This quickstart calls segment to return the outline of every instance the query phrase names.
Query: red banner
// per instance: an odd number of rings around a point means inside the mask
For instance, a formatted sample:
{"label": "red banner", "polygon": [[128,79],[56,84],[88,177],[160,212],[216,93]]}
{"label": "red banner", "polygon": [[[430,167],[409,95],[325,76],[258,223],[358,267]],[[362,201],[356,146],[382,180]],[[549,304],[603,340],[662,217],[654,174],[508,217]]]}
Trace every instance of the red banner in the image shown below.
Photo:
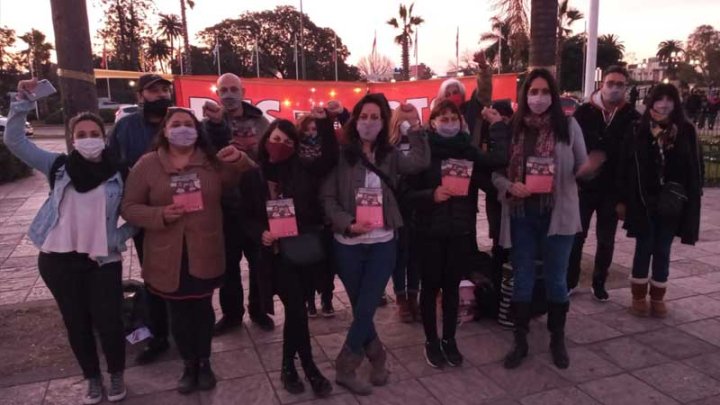
{"label": "red banner", "polygon": [[[294,120],[300,115],[310,111],[313,106],[318,105],[322,106],[333,100],[339,100],[344,107],[350,110],[366,93],[384,93],[393,109],[403,102],[415,105],[421,113],[424,122],[428,119],[432,102],[436,97],[440,85],[444,79],[387,83],[323,82],[264,79],[243,79],[246,101],[261,109],[268,119],[282,118]],[[194,110],[198,116],[202,116],[202,107],[207,100],[219,101],[214,93],[216,76],[178,76],[174,82],[177,104]],[[508,99],[516,102],[517,75],[513,74],[493,75],[493,99]],[[468,97],[476,87],[475,77],[458,78],[465,85]]]}

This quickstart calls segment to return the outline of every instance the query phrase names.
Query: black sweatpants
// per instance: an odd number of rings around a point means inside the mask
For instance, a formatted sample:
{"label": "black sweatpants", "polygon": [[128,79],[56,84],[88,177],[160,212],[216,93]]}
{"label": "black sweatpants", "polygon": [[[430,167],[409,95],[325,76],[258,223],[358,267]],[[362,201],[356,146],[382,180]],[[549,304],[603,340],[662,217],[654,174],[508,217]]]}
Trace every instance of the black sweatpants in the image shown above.
{"label": "black sweatpants", "polygon": [[337,272],[336,267],[336,261],[333,255],[333,246],[334,236],[331,230],[327,230],[322,233],[323,244],[326,255],[325,260],[309,269],[310,273],[311,281],[306,283],[305,294],[306,302],[310,303],[315,301],[315,292],[319,293],[323,304],[328,304],[332,302],[334,290],[334,280]]}
{"label": "black sweatpants", "polygon": [[468,270],[468,264],[477,250],[476,242],[471,234],[457,237],[438,238],[420,234],[418,238],[418,248],[416,252],[420,254],[421,284],[420,303],[425,333],[427,341],[434,341],[438,339],[436,314],[436,301],[438,293],[442,290],[443,331],[443,339],[454,339],[457,324],[459,301],[459,284]]}
{"label": "black sweatpants", "polygon": [[313,269],[304,267],[293,266],[285,262],[278,256],[273,257],[274,280],[278,294],[284,306],[285,316],[283,335],[283,357],[289,359],[298,354],[302,363],[306,364],[312,361],[312,351],[306,306],[306,291],[313,283]]}
{"label": "black sweatpants", "polygon": [[243,255],[243,236],[239,216],[233,212],[228,210],[223,210],[223,229],[225,241],[226,266],[223,285],[219,288],[219,301],[223,316],[235,319],[242,319],[245,313],[244,302],[244,293],[242,284],[240,263]]}
{"label": "black sweatpants", "polygon": [[[149,326],[147,325],[153,335],[153,340],[166,341],[169,335],[169,322],[167,306],[164,298],[152,292],[151,289],[147,289],[146,298],[146,302]],[[141,229],[133,239],[139,262],[142,267],[143,259],[143,252],[144,230]]]}
{"label": "black sweatpants", "polygon": [[597,247],[594,264],[593,283],[604,284],[608,275],[608,270],[611,265],[614,252],[614,244],[618,221],[614,199],[608,198],[607,193],[582,191],[579,194],[581,221],[583,232],[576,236],[568,267],[567,282],[568,288],[574,288],[578,285],[581,272],[581,263],[583,247],[588,234],[592,215],[596,213],[596,231]]}
{"label": "black sweatpants", "polygon": [[122,372],[125,367],[125,344],[122,317],[122,262],[115,262],[100,266],[86,254],[72,253],[39,253],[38,266],[41,277],[57,302],[67,330],[70,345],[81,368],[85,378],[99,377],[101,373],[97,351],[94,330],[98,332],[99,338],[107,363],[107,371],[111,373]]}
{"label": "black sweatpants", "polygon": [[173,299],[167,299],[171,320],[173,337],[183,360],[188,361],[195,361],[205,359],[209,359],[211,352],[211,344],[215,319],[215,314],[212,305],[212,296],[208,296],[203,298]]}

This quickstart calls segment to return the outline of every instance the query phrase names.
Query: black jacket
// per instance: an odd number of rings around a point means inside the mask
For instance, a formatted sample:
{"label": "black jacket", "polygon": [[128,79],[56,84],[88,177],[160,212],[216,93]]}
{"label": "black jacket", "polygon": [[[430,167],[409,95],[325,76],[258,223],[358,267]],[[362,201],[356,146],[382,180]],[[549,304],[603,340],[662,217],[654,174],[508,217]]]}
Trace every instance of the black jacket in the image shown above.
{"label": "black jacket", "polygon": [[[656,213],[656,206],[661,187],[661,177],[659,149],[650,132],[648,124],[641,121],[629,128],[622,146],[616,180],[616,186],[619,193],[619,201],[627,207],[623,226],[631,237],[645,232]],[[662,174],[665,180],[683,184],[688,199],[682,214],[673,224],[677,226],[676,233],[684,244],[693,244],[698,240],[699,232],[702,188],[702,176],[698,140],[694,126],[687,122],[680,126],[674,146],[665,152],[665,168]]]}
{"label": "black jacket", "polygon": [[[407,178],[408,191],[406,197],[408,202],[414,210],[414,227],[418,233],[433,237],[453,237],[474,234],[476,226],[476,221],[478,194],[483,178],[497,168],[506,164],[507,154],[506,148],[496,148],[494,153],[485,153],[469,143],[462,145],[452,146],[430,141],[431,163],[429,168],[418,174]],[[443,203],[435,203],[434,198],[435,189],[442,183],[441,163],[447,159],[461,159],[473,161],[473,173],[471,177],[469,192],[466,197],[453,197]],[[504,138],[506,124],[500,123],[491,127],[491,138],[496,139],[500,134]],[[506,145],[505,141],[499,140],[499,144]]]}
{"label": "black jacket", "polygon": [[589,180],[578,181],[580,192],[597,192],[605,194],[610,198],[617,198],[614,186],[618,161],[618,156],[622,142],[624,136],[632,124],[640,117],[634,106],[628,103],[616,112],[609,124],[606,124],[602,109],[591,101],[580,106],[576,111],[574,116],[581,128],[583,133],[587,151],[600,150],[606,152],[607,158],[598,175]]}

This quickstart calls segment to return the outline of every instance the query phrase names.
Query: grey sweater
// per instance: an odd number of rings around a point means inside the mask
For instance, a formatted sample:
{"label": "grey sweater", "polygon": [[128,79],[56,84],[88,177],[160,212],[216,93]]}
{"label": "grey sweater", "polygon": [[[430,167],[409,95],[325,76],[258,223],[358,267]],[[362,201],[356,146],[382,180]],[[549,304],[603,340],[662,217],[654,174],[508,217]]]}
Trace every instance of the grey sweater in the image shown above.
{"label": "grey sweater", "polygon": [[[555,166],[554,190],[553,191],[554,205],[552,210],[548,236],[557,235],[573,235],[582,231],[579,207],[578,189],[575,175],[577,171],[587,160],[587,153],[582,131],[575,118],[568,118],[570,145],[560,142],[556,143],[554,160]],[[512,183],[503,173],[495,172],[492,178],[493,183],[498,190],[498,199],[502,204],[502,210],[500,238],[500,242],[503,247],[511,248],[510,210],[508,192]]]}

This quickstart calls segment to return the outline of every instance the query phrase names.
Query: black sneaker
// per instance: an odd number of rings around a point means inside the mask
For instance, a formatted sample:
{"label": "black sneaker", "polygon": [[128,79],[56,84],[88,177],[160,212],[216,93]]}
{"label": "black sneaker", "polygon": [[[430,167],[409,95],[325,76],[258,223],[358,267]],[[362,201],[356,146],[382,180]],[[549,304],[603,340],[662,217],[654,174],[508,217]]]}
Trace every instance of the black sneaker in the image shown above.
{"label": "black sneaker", "polygon": [[424,352],[427,364],[434,368],[442,368],[445,363],[445,357],[442,350],[441,346],[440,341],[436,341],[432,342],[425,342],[425,350]]}
{"label": "black sneaker", "polygon": [[441,348],[445,359],[450,366],[455,367],[462,365],[463,361],[463,356],[459,351],[455,339],[451,339],[447,340],[443,339],[441,343]]}
{"label": "black sneaker", "polygon": [[317,318],[318,314],[318,312],[314,301],[307,303],[307,307],[308,317],[311,318]]}
{"label": "black sneaker", "polygon": [[600,284],[594,284],[591,289],[593,296],[596,300],[601,302],[605,302],[609,300],[609,295],[606,290],[604,285]]}
{"label": "black sneaker", "polygon": [[326,318],[334,317],[335,315],[335,311],[332,302],[324,302],[322,305],[322,316]]}
{"label": "black sneaker", "polygon": [[266,314],[255,316],[251,316],[251,321],[257,325],[261,329],[268,332],[274,330],[275,326],[274,322],[272,318]]}

